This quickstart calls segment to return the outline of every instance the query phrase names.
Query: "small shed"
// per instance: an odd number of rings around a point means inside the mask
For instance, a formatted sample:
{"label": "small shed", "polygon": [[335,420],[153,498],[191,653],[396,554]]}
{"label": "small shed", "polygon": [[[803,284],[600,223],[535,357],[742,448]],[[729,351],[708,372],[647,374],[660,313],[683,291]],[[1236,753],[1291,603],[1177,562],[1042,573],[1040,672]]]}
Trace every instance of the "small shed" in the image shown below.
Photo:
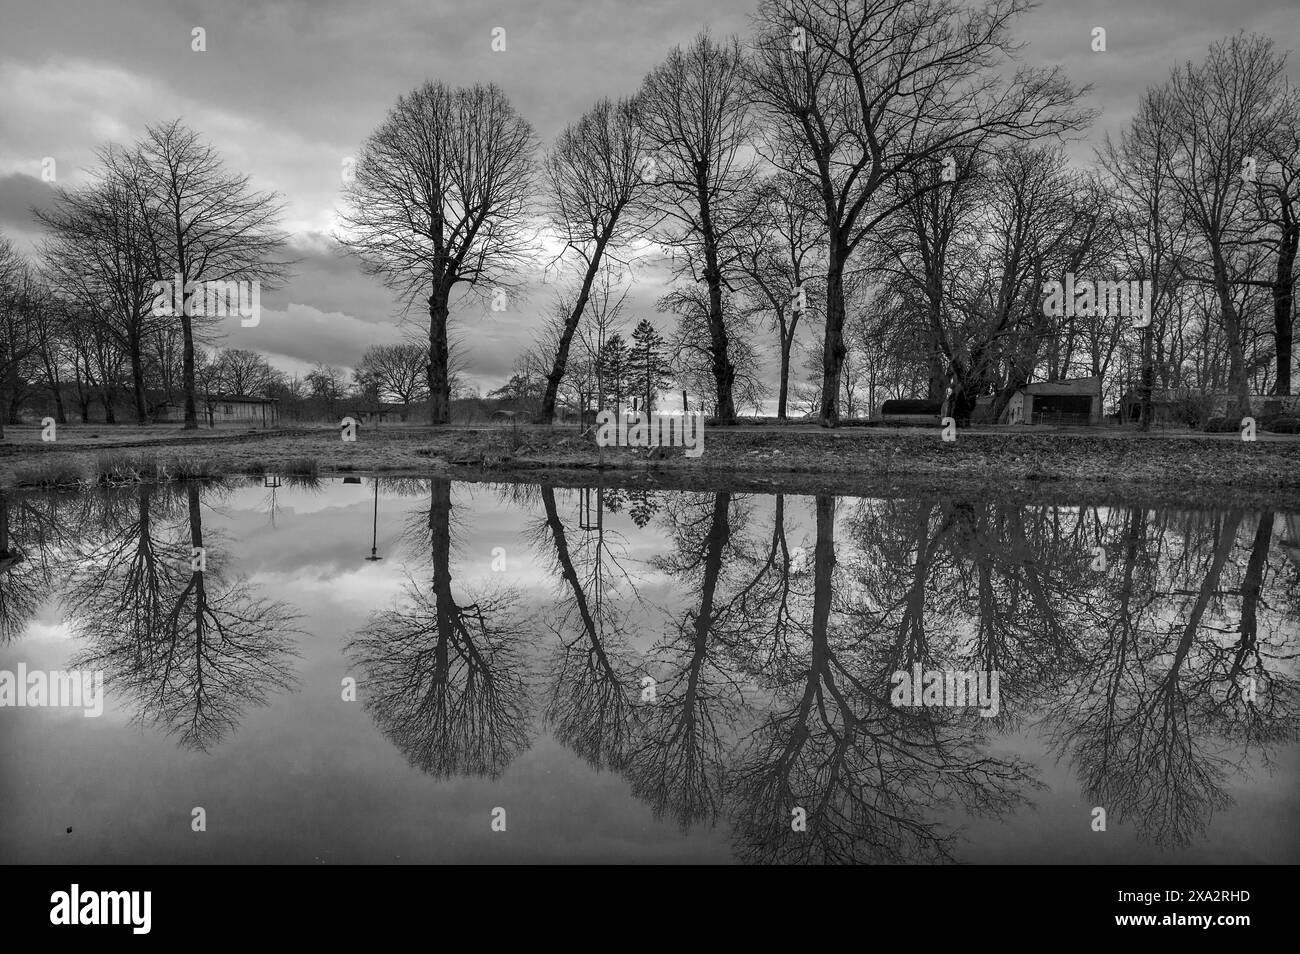
{"label": "small shed", "polygon": [[[1032,383],[1015,389],[995,423],[1033,425],[1052,424],[1070,424],[1093,425],[1101,423],[1103,413],[1102,382],[1100,376],[1076,379]],[[978,424],[994,423],[991,418],[996,396],[992,394],[978,395],[972,414],[972,421]]]}
{"label": "small shed", "polygon": [[1103,413],[1102,380],[1099,376],[1028,384],[1019,391],[1023,396],[1022,424],[1074,424],[1095,425],[1101,422]]}
{"label": "small shed", "polygon": [[[206,421],[210,427],[226,424],[244,425],[251,427],[271,427],[279,424],[279,402],[275,399],[240,396],[211,395],[197,397],[197,411],[200,418]],[[184,421],[184,405],[170,402],[155,407],[153,417],[156,422],[177,423]]]}

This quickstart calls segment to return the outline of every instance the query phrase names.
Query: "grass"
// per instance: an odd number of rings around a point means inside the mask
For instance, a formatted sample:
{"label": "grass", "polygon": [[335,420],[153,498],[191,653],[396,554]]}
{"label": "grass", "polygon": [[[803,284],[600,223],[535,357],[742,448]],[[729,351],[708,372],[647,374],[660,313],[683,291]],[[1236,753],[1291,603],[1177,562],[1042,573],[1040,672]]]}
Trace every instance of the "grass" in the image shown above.
{"label": "grass", "polygon": [[596,448],[593,436],[568,428],[514,427],[467,429],[396,428],[360,432],[357,443],[341,443],[333,427],[243,438],[171,443],[175,435],[141,428],[133,435],[147,446],[121,447],[60,438],[57,449],[42,445],[29,433],[31,447],[0,445],[0,485],[40,485],[48,479],[38,465],[63,460],[63,480],[110,479],[160,481],[239,474],[450,473],[461,460],[503,472],[603,468],[611,470],[726,473],[782,481],[791,486],[836,485],[876,478],[904,483],[911,478],[944,479],[959,487],[986,480],[1048,480],[1143,485],[1156,494],[1183,485],[1217,501],[1225,487],[1300,496],[1300,437],[1260,429],[1257,442],[1243,442],[1237,434],[1173,433],[1140,434],[1115,428],[960,430],[957,442],[941,442],[934,428],[844,428],[830,431],[812,425],[708,430],[704,456],[690,460],[671,452],[665,460],[653,459],[637,448]]}
{"label": "grass", "polygon": [[171,479],[178,480],[194,480],[219,479],[226,476],[225,471],[215,458],[185,455],[175,458],[170,464],[164,465]]}
{"label": "grass", "polygon": [[97,455],[93,468],[93,476],[96,483],[108,485],[137,483],[159,477],[160,467],[154,459],[147,454],[122,452],[118,451]]}
{"label": "grass", "polygon": [[16,486],[52,488],[78,486],[84,481],[84,476],[80,468],[70,461],[62,460],[42,461],[17,469],[14,478]]}

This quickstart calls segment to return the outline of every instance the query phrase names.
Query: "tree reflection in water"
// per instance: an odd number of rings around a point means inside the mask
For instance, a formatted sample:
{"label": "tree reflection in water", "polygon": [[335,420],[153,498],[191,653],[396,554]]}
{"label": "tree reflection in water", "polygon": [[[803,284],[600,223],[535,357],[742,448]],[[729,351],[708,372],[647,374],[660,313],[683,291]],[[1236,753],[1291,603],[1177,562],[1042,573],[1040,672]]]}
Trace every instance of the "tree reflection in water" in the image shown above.
{"label": "tree reflection in water", "polygon": [[[395,605],[378,607],[347,647],[360,672],[365,709],[409,762],[434,777],[499,776],[542,729],[597,770],[615,771],[654,814],[684,828],[722,824],[739,859],[754,862],[942,862],[962,857],[960,819],[1015,813],[1040,787],[1027,753],[1040,752],[1071,767],[1086,798],[1150,843],[1174,848],[1200,842],[1239,781],[1270,770],[1279,749],[1298,740],[1296,664],[1300,614],[1300,524],[1289,514],[1155,510],[1139,506],[1035,506],[958,497],[874,499],[509,485],[485,488],[525,528],[535,563],[514,563],[546,574],[531,614],[497,573],[472,591],[456,581],[457,538],[473,532],[448,480],[384,480],[377,491],[420,497],[405,533],[407,588]],[[167,728],[187,747],[206,750],[234,731],[245,709],[290,686],[294,615],[235,576],[222,543],[204,530],[203,508],[223,498],[219,485],[143,486],[78,494],[0,494],[0,643],[18,636],[52,596],[63,600],[80,646],[72,666],[105,670],[107,688],[131,698],[141,720]],[[891,674],[912,668],[1000,673],[1000,713],[987,720],[973,710],[891,706]],[[207,548],[207,571],[190,569],[190,547]],[[1008,739],[1027,748],[1025,757],[1006,755]],[[806,813],[806,831],[792,827],[795,808]],[[654,679],[653,699],[642,699],[645,677]]]}
{"label": "tree reflection in water", "polygon": [[[74,668],[105,671],[105,688],[131,699],[140,722],[162,726],[186,748],[207,751],[234,731],[249,705],[264,705],[272,694],[290,688],[295,616],[285,604],[259,597],[246,580],[229,574],[226,553],[217,541],[203,537],[203,506],[225,492],[221,485],[190,483],[137,487],[100,494],[103,533],[90,538],[70,568],[64,597],[76,638],[84,642],[70,665]],[[191,548],[206,549],[206,569],[191,568]]]}
{"label": "tree reflection in water", "polygon": [[514,612],[517,598],[509,592],[461,600],[454,594],[451,567],[453,524],[450,480],[436,479],[429,484],[430,504],[421,521],[432,577],[428,584],[411,580],[398,606],[376,614],[351,642],[347,651],[364,672],[364,704],[379,726],[413,766],[436,777],[480,775],[496,778],[530,742],[529,683],[523,650],[530,634]]}

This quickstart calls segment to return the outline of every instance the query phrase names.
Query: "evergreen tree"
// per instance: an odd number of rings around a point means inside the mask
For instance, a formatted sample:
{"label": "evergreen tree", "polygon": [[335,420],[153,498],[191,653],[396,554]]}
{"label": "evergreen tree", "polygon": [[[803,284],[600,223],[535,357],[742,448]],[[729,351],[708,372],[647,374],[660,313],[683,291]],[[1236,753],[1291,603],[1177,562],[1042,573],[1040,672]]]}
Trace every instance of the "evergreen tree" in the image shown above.
{"label": "evergreen tree", "polygon": [[601,347],[596,358],[596,369],[599,380],[600,401],[603,407],[604,400],[607,396],[612,398],[614,409],[619,410],[623,398],[626,393],[629,370],[629,357],[627,345],[621,334],[615,333]]}
{"label": "evergreen tree", "polygon": [[632,333],[632,344],[628,357],[628,376],[631,388],[645,401],[642,408],[648,415],[653,409],[655,396],[670,385],[672,368],[669,364],[666,343],[648,320],[642,319]]}

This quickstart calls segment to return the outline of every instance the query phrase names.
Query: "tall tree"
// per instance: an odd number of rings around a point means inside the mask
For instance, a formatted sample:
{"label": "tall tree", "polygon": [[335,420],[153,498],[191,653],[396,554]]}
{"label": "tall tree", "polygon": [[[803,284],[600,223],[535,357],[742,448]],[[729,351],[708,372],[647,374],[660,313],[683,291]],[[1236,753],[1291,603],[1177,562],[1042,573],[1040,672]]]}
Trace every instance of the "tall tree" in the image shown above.
{"label": "tall tree", "polygon": [[1260,240],[1273,255],[1273,274],[1268,282],[1273,306],[1276,371],[1274,394],[1291,395],[1294,346],[1295,289],[1300,273],[1297,263],[1300,252],[1300,91],[1289,89],[1285,94],[1286,105],[1279,111],[1277,127],[1266,138],[1258,164],[1252,221],[1261,225]]}
{"label": "tall tree", "polygon": [[1129,127],[1121,133],[1118,144],[1108,137],[1099,155],[1112,201],[1109,207],[1130,274],[1137,280],[1152,280],[1153,299],[1150,305],[1150,324],[1141,330],[1139,393],[1139,426],[1146,431],[1153,423],[1152,396],[1158,367],[1164,363],[1164,345],[1180,286],[1181,264],[1188,254],[1188,231],[1175,211],[1176,197],[1172,192],[1166,160],[1172,145],[1169,111],[1164,94],[1159,90],[1147,90]]}
{"label": "tall tree", "polygon": [[1232,414],[1240,418],[1251,414],[1246,356],[1246,318],[1236,297],[1240,285],[1251,278],[1253,267],[1253,226],[1249,217],[1254,191],[1242,178],[1249,161],[1263,156],[1288,107],[1284,89],[1285,55],[1276,52],[1271,38],[1253,34],[1236,36],[1211,45],[1207,59],[1201,64],[1187,64],[1175,71],[1166,88],[1166,101],[1171,112],[1171,150],[1164,160],[1184,218],[1195,231],[1204,253],[1185,262],[1194,278],[1213,290],[1229,361],[1228,386]]}
{"label": "tall tree", "polygon": [[[837,424],[841,371],[845,356],[845,272],[851,257],[866,237],[907,202],[908,196],[887,198],[882,188],[907,172],[939,168],[956,149],[996,137],[1031,139],[1079,127],[1086,117],[1073,107],[1078,94],[1056,70],[1018,70],[1009,79],[1002,74],[1014,50],[1009,25],[1030,6],[1029,0],[994,0],[977,9],[964,8],[949,0],[764,0],[757,17],[758,35],[754,77],[755,97],[772,121],[767,148],[778,168],[807,180],[819,194],[827,241],[825,332],[821,420],[824,427]],[[941,189],[948,180],[934,175],[920,188]]]}
{"label": "tall tree", "polygon": [[815,282],[819,277],[819,254],[824,236],[820,230],[815,197],[801,196],[802,181],[789,176],[775,176],[759,183],[756,190],[755,210],[740,241],[739,267],[743,275],[743,287],[752,310],[770,314],[777,333],[779,353],[778,420],[787,418],[790,362],[798,326],[816,292]]}
{"label": "tall tree", "polygon": [[573,252],[582,270],[580,282],[556,336],[555,348],[538,417],[539,423],[553,423],[560,385],[567,369],[571,344],[607,256],[640,234],[645,224],[641,199],[647,188],[648,163],[636,100],[621,100],[616,103],[605,98],[560,134],[543,167],[548,191],[548,218],[563,244],[561,256]]}
{"label": "tall tree", "polygon": [[168,320],[153,313],[154,282],[160,280],[152,237],[165,226],[161,218],[150,222],[146,217],[157,213],[141,200],[143,166],[137,158],[110,147],[100,152],[102,167],[93,183],[78,189],[56,189],[54,205],[35,214],[49,232],[41,250],[44,266],[52,281],[79,302],[98,302],[95,313],[104,319],[104,329],[130,361],[132,393],[137,425],[148,424],[148,409],[145,391],[145,346],[155,327]]}
{"label": "tall tree", "polygon": [[36,333],[33,312],[49,305],[31,266],[13,247],[7,238],[0,236],[0,440],[4,437],[4,424],[7,418],[11,423],[16,415],[17,397],[20,386],[20,367],[39,347],[39,337]]}
{"label": "tall tree", "polygon": [[182,386],[185,393],[185,429],[197,428],[195,368],[196,316],[200,325],[214,316],[204,315],[202,283],[246,281],[270,285],[285,275],[291,262],[278,258],[287,238],[276,226],[283,208],[276,193],[252,190],[249,177],[229,171],[215,149],[179,120],[149,127],[134,154],[122,157],[122,167],[128,170],[127,181],[135,183],[145,222],[151,226],[151,245],[158,281],[181,282],[180,315],[168,315],[172,308],[156,304],[158,314],[179,319],[182,333]]}
{"label": "tall tree", "polygon": [[641,94],[643,120],[654,161],[652,171],[666,216],[659,237],[662,243],[686,253],[678,260],[680,270],[707,289],[707,327],[712,371],[716,389],[716,419],[723,424],[735,423],[734,390],[736,369],[731,359],[728,329],[724,314],[724,290],[735,267],[734,233],[746,222],[753,199],[749,189],[755,173],[750,95],[745,78],[745,60],[738,38],[718,42],[701,33],[688,48],[677,47],[645,80]]}
{"label": "tall tree", "polygon": [[344,188],[350,206],[339,241],[362,258],[368,271],[397,291],[408,308],[418,299],[427,303],[429,322],[429,354],[427,370],[431,424],[450,422],[449,325],[451,291],[460,283],[472,289],[509,287],[522,271],[532,242],[529,223],[536,143],[533,131],[495,84],[452,89],[440,82],[427,82],[401,98],[361,148],[353,181]]}

